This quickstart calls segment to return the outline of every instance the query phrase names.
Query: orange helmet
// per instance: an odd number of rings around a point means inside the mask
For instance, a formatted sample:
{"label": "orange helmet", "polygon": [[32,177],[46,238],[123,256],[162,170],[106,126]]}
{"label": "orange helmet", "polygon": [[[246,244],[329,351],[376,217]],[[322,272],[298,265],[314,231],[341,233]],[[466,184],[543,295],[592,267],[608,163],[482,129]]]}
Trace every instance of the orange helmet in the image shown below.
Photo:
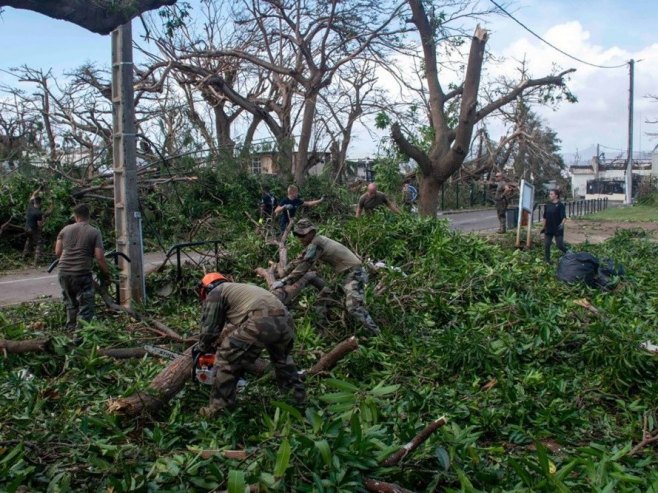
{"label": "orange helmet", "polygon": [[221,274],[216,272],[206,274],[199,283],[199,294],[201,301],[205,300],[209,292],[220,284],[224,282],[228,282],[227,278]]}

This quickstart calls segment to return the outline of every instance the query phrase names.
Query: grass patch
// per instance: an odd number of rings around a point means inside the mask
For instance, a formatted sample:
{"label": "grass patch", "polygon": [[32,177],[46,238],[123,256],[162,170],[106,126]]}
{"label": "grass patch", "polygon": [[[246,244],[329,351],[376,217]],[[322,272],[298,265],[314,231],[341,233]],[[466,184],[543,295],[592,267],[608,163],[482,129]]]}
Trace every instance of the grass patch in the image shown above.
{"label": "grass patch", "polygon": [[605,209],[606,210],[580,218],[578,219],[584,219],[598,221],[625,221],[648,222],[658,222],[658,206],[654,205],[634,205],[632,206],[625,206]]}

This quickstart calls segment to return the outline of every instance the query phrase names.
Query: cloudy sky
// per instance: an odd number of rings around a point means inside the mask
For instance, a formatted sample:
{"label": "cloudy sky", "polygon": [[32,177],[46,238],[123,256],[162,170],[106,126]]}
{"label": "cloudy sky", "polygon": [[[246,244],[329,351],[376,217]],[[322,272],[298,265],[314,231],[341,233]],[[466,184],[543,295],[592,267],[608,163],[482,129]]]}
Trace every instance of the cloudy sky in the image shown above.
{"label": "cloudy sky", "polygon": [[[658,144],[658,139],[647,137],[646,132],[658,132],[658,125],[650,126],[645,120],[658,120],[658,103],[647,98],[648,93],[658,95],[658,36],[655,28],[658,17],[658,0],[521,0],[503,4],[512,15],[546,40],[576,57],[597,65],[618,65],[635,58],[635,130],[634,149],[648,151]],[[627,147],[627,117],[629,80],[628,67],[605,69],[589,66],[570,59],[543,43],[505,15],[490,18],[487,27],[491,32],[489,46],[492,53],[507,60],[501,65],[487,68],[492,73],[509,72],[517,65],[515,60],[526,58],[533,77],[548,75],[554,62],[563,68],[576,68],[577,72],[570,77],[569,87],[579,100],[578,104],[563,104],[556,110],[539,110],[546,124],[557,131],[565,154],[570,155],[578,150],[582,160],[591,157],[595,145],[600,143],[607,156],[624,153]],[[89,33],[74,25],[29,12],[7,8],[0,19],[0,45],[5,48],[0,59],[0,70],[25,64],[46,70],[52,68],[55,75],[74,68],[87,61],[109,66],[110,38]],[[368,137],[360,137],[351,153],[358,157],[370,154],[375,150]],[[11,77],[0,72],[0,83],[12,83]]]}

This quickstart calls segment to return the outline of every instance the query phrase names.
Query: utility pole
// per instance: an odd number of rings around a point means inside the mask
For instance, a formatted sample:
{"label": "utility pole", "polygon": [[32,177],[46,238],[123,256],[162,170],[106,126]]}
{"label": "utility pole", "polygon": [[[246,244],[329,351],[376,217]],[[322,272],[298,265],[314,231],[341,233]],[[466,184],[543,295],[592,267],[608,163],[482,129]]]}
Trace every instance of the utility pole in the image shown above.
{"label": "utility pole", "polygon": [[138,200],[137,184],[136,141],[136,128],[134,106],[132,37],[131,21],[122,25],[112,32],[112,80],[114,199],[117,252],[126,255],[130,262],[119,256],[120,280],[119,293],[122,306],[130,307],[132,303],[139,303],[145,300],[141,222]]}
{"label": "utility pole", "polygon": [[633,152],[633,124],[634,108],[633,104],[634,96],[634,66],[635,62],[632,58],[629,62],[629,101],[628,105],[629,109],[628,116],[628,153],[626,174],[625,181],[625,204],[632,204],[632,174]]}

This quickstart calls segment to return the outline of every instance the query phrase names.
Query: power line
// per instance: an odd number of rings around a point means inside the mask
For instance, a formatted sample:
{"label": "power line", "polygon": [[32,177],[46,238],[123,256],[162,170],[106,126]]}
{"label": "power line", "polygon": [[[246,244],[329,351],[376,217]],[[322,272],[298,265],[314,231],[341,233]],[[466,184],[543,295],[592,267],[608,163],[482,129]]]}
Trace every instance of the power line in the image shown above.
{"label": "power line", "polygon": [[507,11],[494,0],[490,0],[496,7],[528,32],[555,50],[572,59],[579,62],[593,67],[607,69],[611,69],[624,67],[629,63],[627,62],[622,64],[611,66],[600,65],[588,62],[572,55],[555,46],[537,34]]}

